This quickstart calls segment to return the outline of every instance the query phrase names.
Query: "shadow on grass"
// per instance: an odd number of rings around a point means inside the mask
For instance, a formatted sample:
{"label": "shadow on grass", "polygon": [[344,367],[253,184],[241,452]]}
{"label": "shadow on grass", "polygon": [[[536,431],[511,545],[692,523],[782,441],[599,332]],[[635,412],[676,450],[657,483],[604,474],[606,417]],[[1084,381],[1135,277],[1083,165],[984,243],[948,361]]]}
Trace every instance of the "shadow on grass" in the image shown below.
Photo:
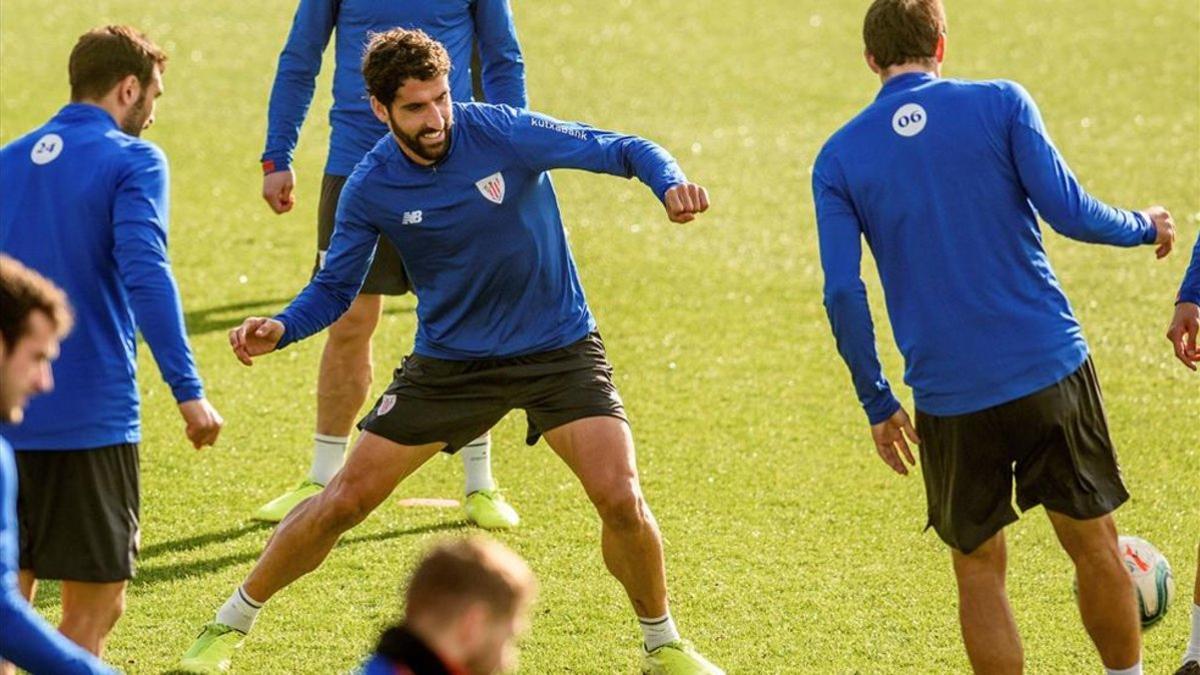
{"label": "shadow on grass", "polygon": [[187,551],[213,543],[222,542],[239,538],[244,535],[252,532],[270,529],[274,524],[258,521],[254,521],[247,524],[217,532],[210,532],[186,538],[161,542],[145,548],[140,552],[140,559],[143,561],[151,559],[165,553],[175,553]]}
{"label": "shadow on grass", "polygon": [[[141,566],[136,577],[131,582],[131,586],[136,587],[197,576],[208,576],[232,566],[251,562],[257,559],[261,553],[260,548],[253,551],[236,553],[198,560],[174,564]],[[343,537],[335,548],[344,548],[359,544],[386,541],[403,537],[450,530],[463,530],[470,526],[466,520],[460,520],[423,525],[401,530],[390,530],[367,535]],[[256,523],[251,525],[196,536],[172,542],[165,542],[154,547],[154,556],[166,552],[186,551],[211,543],[226,541],[250,532],[271,527],[265,523]]]}
{"label": "shadow on grass", "polygon": [[[199,335],[232,329],[248,316],[255,315],[271,316],[282,310],[293,298],[289,297],[246,301],[219,306],[193,310],[185,312],[185,322],[189,335]],[[393,303],[385,303],[384,315],[388,316],[413,313],[414,309],[412,305],[397,306]]]}

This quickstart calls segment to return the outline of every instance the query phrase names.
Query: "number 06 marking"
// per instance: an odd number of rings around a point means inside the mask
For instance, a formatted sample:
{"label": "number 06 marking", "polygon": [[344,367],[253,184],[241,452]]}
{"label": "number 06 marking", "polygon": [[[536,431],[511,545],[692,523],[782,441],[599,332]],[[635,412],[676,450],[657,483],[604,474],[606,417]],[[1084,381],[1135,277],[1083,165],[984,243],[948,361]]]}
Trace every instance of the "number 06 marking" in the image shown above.
{"label": "number 06 marking", "polygon": [[902,105],[894,114],[892,120],[893,130],[898,134],[905,137],[912,137],[922,132],[926,125],[928,115],[923,107],[914,103]]}

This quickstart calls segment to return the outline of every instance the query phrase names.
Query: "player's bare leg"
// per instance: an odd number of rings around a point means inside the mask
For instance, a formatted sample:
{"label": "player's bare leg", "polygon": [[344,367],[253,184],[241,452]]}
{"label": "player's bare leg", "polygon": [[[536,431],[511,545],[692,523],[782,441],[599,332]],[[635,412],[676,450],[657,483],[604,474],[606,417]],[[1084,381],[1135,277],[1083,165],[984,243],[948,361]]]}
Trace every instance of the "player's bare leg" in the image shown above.
{"label": "player's bare leg", "polygon": [[244,590],[255,602],[265,602],[279,590],[319,566],[342,534],[364,520],[374,509],[388,497],[399,483],[437,453],[445,444],[439,443],[416,446],[403,446],[369,432],[363,432],[342,469],[320,494],[304,502],[285,518],[270,539],[263,553],[243,585]]}
{"label": "player's bare leg", "polygon": [[1023,668],[1023,650],[1017,628],[1006,593],[1006,545],[1002,530],[968,554],[952,549],[953,565],[958,587],[960,625],[969,660],[975,673],[985,675],[1008,675],[1021,673]]}
{"label": "player's bare leg", "polygon": [[656,617],[666,614],[668,602],[661,539],[656,521],[644,499],[639,484],[631,433],[626,423],[614,417],[590,417],[572,422],[545,433],[547,442],[577,476],[602,520],[602,553],[607,568],[623,585],[639,617]]}
{"label": "player's bare leg", "polygon": [[368,396],[373,377],[373,372],[371,339],[378,325],[382,312],[382,296],[377,294],[359,294],[345,314],[329,327],[327,339],[320,362],[317,387],[317,407],[316,434],[344,437],[349,435]]}
{"label": "player's bare leg", "polygon": [[1134,586],[1120,554],[1116,527],[1111,515],[1085,520],[1078,520],[1053,511],[1046,510],[1061,545],[1074,562],[1078,583],[1078,596],[1081,618],[1106,667],[1113,670],[1133,667],[1141,661],[1141,629]]}
{"label": "player's bare leg", "polygon": [[74,581],[63,581],[61,585],[62,609],[62,619],[59,625],[59,632],[94,655],[101,657],[107,637],[125,610],[125,593],[127,582],[93,583]]}

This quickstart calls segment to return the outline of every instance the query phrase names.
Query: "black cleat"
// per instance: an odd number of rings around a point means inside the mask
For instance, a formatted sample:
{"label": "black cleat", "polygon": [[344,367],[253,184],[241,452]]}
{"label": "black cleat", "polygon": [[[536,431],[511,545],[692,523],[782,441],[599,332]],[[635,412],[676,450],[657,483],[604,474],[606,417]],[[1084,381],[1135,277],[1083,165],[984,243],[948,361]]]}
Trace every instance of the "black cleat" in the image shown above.
{"label": "black cleat", "polygon": [[1174,675],[1200,675],[1200,661],[1194,660],[1190,660],[1185,663],[1176,671]]}

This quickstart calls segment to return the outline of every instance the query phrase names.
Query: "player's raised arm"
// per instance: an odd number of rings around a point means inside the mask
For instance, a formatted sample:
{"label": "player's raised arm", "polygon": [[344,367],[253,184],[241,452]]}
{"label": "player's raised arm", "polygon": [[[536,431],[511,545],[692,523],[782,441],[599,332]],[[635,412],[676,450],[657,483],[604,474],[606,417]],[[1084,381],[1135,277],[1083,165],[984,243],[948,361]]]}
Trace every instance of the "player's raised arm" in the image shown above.
{"label": "player's raised arm", "polygon": [[336,226],[323,267],[294,300],[274,318],[251,317],[229,333],[231,347],[242,364],[252,365],[253,357],[265,354],[311,336],[329,326],[345,313],[357,295],[369,269],[379,237],[379,231],[371,224],[366,215],[369,210],[363,205],[360,187],[368,172],[361,174],[355,172],[345,186],[339,203]]}
{"label": "player's raised arm", "polygon": [[650,188],[666,208],[669,218],[674,222],[688,222],[709,208],[708,194],[704,188],[689,182],[674,158],[662,147],[644,138],[600,129],[576,122],[564,122],[539,113],[523,112],[513,118],[510,139],[515,152],[530,168],[540,171],[558,168],[573,168],[628,178],[635,177]]}
{"label": "player's raised arm", "polygon": [[262,196],[275,213],[286,213],[294,206],[293,193],[295,178],[291,165],[292,156],[298,141],[299,132],[311,102],[324,51],[335,26],[338,0],[301,0],[286,43],[280,55],[276,74],[269,101],[267,137],[264,152],[261,158],[264,176]]}
{"label": "player's raised arm", "polygon": [[900,475],[909,473],[900,455],[911,464],[916,463],[906,439],[917,443],[917,437],[906,412],[894,395],[882,370],[875,344],[875,336],[865,286],[860,277],[862,228],[850,202],[841,188],[835,161],[823,152],[814,166],[813,180],[821,263],[824,273],[824,302],[839,352],[849,369],[857,395],[869,421],[874,442],[881,459]]}
{"label": "player's raised arm", "polygon": [[517,108],[528,108],[524,58],[518,41],[509,0],[476,0],[472,9],[472,18],[479,47],[483,91],[487,102],[510,105]]}
{"label": "player's raised arm", "polygon": [[1174,223],[1166,209],[1157,206],[1137,212],[1112,207],[1090,195],[1078,181],[1050,139],[1039,111],[1031,95],[1013,82],[1008,90],[1014,106],[1010,123],[1010,140],[1017,171],[1024,189],[1041,217],[1054,229],[1065,236],[1085,242],[1129,247],[1154,244],[1159,258],[1165,257],[1171,250],[1175,236]]}

